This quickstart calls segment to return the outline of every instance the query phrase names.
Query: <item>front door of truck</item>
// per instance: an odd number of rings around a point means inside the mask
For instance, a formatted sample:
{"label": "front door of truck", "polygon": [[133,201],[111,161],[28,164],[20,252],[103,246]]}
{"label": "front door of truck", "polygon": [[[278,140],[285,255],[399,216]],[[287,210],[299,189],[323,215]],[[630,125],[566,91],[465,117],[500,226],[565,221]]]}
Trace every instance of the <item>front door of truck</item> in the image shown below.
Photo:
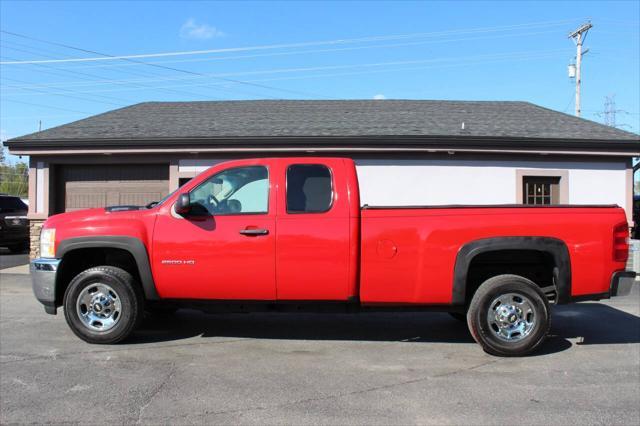
{"label": "front door of truck", "polygon": [[190,213],[182,216],[175,213],[175,209],[165,207],[166,214],[160,213],[156,221],[152,254],[154,279],[161,298],[238,300],[236,299],[272,300],[276,299],[275,270],[275,198],[270,184],[269,169],[264,163],[254,162],[236,162],[231,166],[213,174],[199,184],[188,189],[191,208]]}

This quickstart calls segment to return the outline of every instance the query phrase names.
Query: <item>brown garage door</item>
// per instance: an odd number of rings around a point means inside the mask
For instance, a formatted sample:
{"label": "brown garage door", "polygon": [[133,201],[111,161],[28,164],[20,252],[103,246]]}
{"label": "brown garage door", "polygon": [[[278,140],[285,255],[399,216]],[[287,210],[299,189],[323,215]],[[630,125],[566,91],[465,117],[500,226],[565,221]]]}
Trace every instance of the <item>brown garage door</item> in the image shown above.
{"label": "brown garage door", "polygon": [[168,194],[169,186],[169,166],[165,164],[138,164],[136,165],[74,165],[62,166],[58,168],[56,199],[56,208],[57,212],[71,211],[88,208],[121,205],[144,205],[152,201],[158,200]]}

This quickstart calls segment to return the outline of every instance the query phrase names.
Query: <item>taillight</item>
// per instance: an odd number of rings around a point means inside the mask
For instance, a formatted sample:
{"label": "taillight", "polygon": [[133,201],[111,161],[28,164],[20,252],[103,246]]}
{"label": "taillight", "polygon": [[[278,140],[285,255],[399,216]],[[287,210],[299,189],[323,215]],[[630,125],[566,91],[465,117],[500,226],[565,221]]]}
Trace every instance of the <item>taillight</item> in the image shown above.
{"label": "taillight", "polygon": [[619,262],[626,262],[628,258],[629,250],[629,235],[628,226],[626,222],[615,226],[613,234],[613,257],[614,261]]}

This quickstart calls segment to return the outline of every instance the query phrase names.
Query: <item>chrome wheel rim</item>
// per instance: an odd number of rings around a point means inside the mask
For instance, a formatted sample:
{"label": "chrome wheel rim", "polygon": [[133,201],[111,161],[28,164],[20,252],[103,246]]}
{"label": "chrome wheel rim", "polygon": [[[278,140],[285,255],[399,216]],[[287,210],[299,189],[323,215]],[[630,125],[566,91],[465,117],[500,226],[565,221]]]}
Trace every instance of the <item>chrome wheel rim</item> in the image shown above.
{"label": "chrome wheel rim", "polygon": [[119,295],[115,291],[111,286],[103,283],[95,283],[84,288],[77,299],[76,306],[78,317],[86,328],[93,331],[106,331],[114,327],[120,319],[122,307]]}
{"label": "chrome wheel rim", "polygon": [[487,316],[487,320],[490,328],[496,337],[504,341],[511,342],[517,342],[527,337],[534,329],[537,321],[536,312],[532,303],[528,298],[518,293],[507,293],[496,298],[491,302]]}

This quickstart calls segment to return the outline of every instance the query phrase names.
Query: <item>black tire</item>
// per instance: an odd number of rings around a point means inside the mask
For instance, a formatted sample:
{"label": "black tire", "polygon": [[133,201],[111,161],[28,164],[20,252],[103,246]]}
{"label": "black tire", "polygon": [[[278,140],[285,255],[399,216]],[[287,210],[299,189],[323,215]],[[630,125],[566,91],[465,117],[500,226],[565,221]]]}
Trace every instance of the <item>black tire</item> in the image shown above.
{"label": "black tire", "polygon": [[465,323],[467,322],[467,319],[466,314],[459,312],[449,312],[449,314],[450,316],[458,321]]}
{"label": "black tire", "polygon": [[[144,299],[140,287],[131,274],[120,268],[109,266],[99,266],[83,271],[74,278],[66,289],[63,302],[65,318],[72,331],[81,339],[91,344],[111,344],[119,342],[127,338],[140,322],[144,312]],[[105,284],[113,290],[120,305],[117,320],[113,326],[106,330],[96,330],[85,324],[79,315],[77,303],[80,296],[91,292],[92,288],[99,284]]]}
{"label": "black tire", "polygon": [[[485,352],[499,356],[523,356],[535,350],[544,340],[550,328],[550,312],[547,298],[540,288],[533,282],[523,277],[515,275],[499,275],[489,279],[482,284],[475,293],[470,304],[467,316],[467,323],[474,340],[481,345]],[[501,296],[506,297],[512,293],[516,295],[512,306],[518,307],[517,299],[522,300],[523,296],[531,310],[531,321],[526,322],[534,324],[524,337],[518,332],[514,332],[514,338],[500,337],[498,322],[491,324],[488,317],[489,311],[498,308],[502,303],[494,301]]]}

